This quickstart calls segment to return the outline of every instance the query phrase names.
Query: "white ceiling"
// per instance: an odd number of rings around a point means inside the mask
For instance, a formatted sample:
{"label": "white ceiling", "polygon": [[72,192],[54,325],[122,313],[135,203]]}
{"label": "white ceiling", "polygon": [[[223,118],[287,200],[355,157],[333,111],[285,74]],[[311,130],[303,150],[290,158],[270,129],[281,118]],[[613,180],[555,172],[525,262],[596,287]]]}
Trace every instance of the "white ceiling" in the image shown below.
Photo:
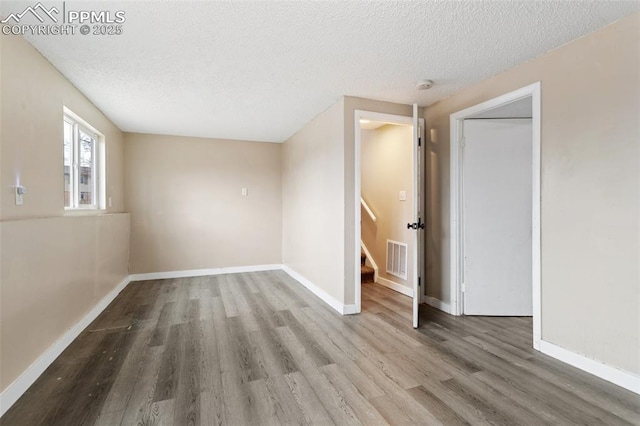
{"label": "white ceiling", "polygon": [[[476,82],[507,69],[639,10],[638,1],[502,1],[328,2],[167,2],[66,2],[66,8],[97,10],[125,10],[127,19],[121,36],[31,36],[28,40],[124,131],[282,142],[343,95],[354,96],[426,106]],[[33,2],[1,1],[0,14],[18,12]],[[417,79],[432,78],[435,87],[423,93],[414,90]]]}

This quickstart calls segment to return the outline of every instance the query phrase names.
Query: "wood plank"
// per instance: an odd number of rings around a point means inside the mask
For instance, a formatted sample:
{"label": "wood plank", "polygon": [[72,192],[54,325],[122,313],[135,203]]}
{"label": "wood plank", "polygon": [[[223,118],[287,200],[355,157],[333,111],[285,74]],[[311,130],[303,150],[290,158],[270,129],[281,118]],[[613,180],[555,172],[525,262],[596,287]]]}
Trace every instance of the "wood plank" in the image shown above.
{"label": "wood plank", "polygon": [[154,402],[175,398],[179,372],[180,358],[182,350],[181,342],[184,324],[173,324],[170,328],[167,344],[164,348],[162,363],[160,368],[154,395]]}
{"label": "wood plank", "polygon": [[122,421],[122,425],[145,424],[155,424],[150,421],[158,417],[157,410],[157,403],[154,401],[160,368],[163,358],[163,348],[157,346],[149,348],[145,355],[145,361],[143,370],[132,385],[132,391],[123,414]]}
{"label": "wood plank", "polygon": [[290,390],[299,408],[305,423],[310,424],[316,424],[323,425],[334,424],[328,412],[318,398],[313,388],[301,372],[297,371],[284,375]]}
{"label": "wood plank", "polygon": [[[180,330],[180,343],[181,347],[178,371],[178,379],[174,401],[173,409],[174,415],[174,424],[187,425],[200,425],[200,391],[201,387],[200,382],[201,373],[200,368],[200,345],[199,322],[195,322],[191,321],[183,326]],[[199,313],[196,308],[189,316],[199,318]],[[197,307],[197,300],[190,300],[189,303],[196,302]]]}
{"label": "wood plank", "polygon": [[461,417],[451,408],[443,402],[434,394],[422,386],[420,386],[409,389],[408,392],[414,399],[427,409],[438,419],[445,425],[450,426],[457,426],[470,425],[467,421]]}

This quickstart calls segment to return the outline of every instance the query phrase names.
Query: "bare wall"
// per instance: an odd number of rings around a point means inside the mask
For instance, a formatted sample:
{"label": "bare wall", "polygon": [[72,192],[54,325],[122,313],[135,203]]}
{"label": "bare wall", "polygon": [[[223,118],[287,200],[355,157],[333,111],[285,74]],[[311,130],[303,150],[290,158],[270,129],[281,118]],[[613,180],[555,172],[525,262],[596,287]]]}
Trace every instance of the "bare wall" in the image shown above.
{"label": "bare wall", "polygon": [[[125,137],[125,178],[126,208],[131,214],[131,248],[130,273],[144,273],[281,263],[282,207],[281,163],[281,144],[127,133]],[[241,188],[247,188],[248,196],[242,196]]]}
{"label": "bare wall", "polygon": [[283,263],[297,272],[325,291],[341,303],[344,303],[344,121],[344,100],[342,99],[319,115],[284,143],[282,147],[283,237]]}
{"label": "bare wall", "polygon": [[[15,380],[71,327],[83,318],[106,295],[127,277],[129,218],[123,211],[123,162],[122,133],[109,120],[22,37],[0,35],[0,332],[0,390],[4,391]],[[112,206],[99,214],[92,213],[84,216],[65,215],[63,191],[63,106],[67,106],[106,136],[107,196],[112,198]],[[27,188],[23,206],[15,206],[13,189],[18,182]]]}
{"label": "bare wall", "polygon": [[428,221],[428,277],[427,288],[429,295],[449,303],[449,188],[450,114],[541,80],[542,102],[541,156],[542,304],[542,338],[561,347],[636,374],[640,373],[640,47],[640,14],[636,14],[456,94],[427,108],[425,114],[427,129],[433,129],[430,149],[436,160],[430,163],[431,193],[429,197],[428,217],[439,219]]}

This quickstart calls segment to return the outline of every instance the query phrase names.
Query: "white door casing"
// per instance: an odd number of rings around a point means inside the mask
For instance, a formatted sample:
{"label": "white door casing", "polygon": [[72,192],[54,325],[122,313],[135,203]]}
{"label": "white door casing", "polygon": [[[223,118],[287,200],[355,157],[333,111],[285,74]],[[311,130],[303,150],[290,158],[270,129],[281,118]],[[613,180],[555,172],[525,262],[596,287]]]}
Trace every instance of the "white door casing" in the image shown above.
{"label": "white door casing", "polygon": [[537,350],[541,350],[542,320],[541,291],[541,184],[541,82],[537,82],[457,112],[450,115],[450,131],[449,188],[450,192],[449,203],[449,216],[450,223],[448,239],[449,243],[449,274],[451,313],[455,315],[463,315],[462,296],[461,290],[463,270],[461,216],[462,192],[461,183],[463,172],[460,142],[463,120],[470,117],[525,98],[531,98],[532,102],[532,209],[532,290],[533,312],[533,347]]}
{"label": "white door casing", "polygon": [[[420,158],[420,130],[418,112],[418,106],[414,102],[413,107],[413,200],[414,224],[422,224],[421,211],[421,204],[419,183],[420,181],[420,167],[421,163]],[[412,324],[414,328],[418,328],[419,324],[419,305],[421,301],[420,274],[420,259],[422,254],[421,245],[421,239],[419,236],[423,233],[423,229],[417,228],[413,235],[413,279]]]}
{"label": "white door casing", "polygon": [[[422,214],[422,193],[423,189],[420,185],[419,172],[422,168],[422,159],[418,156],[419,152],[416,144],[418,135],[424,141],[424,119],[418,117],[416,105],[412,116],[405,116],[360,110],[356,110],[354,115],[355,137],[355,196],[353,201],[355,205],[355,231],[356,243],[354,250],[356,261],[354,266],[356,271],[360,269],[361,235],[361,210],[360,206],[361,200],[361,137],[360,120],[382,121],[393,124],[408,124],[414,126],[414,156],[413,160],[414,166],[413,181],[414,207],[412,211],[416,212],[413,219],[418,220],[418,214]],[[414,233],[411,256],[413,260],[414,280],[412,284],[413,294],[414,318],[417,322],[418,305],[422,300],[421,291],[416,291],[418,279],[423,267],[422,250],[418,243],[422,241],[421,235],[425,230],[421,230]],[[361,285],[360,274],[356,274],[355,291],[356,306],[355,313],[361,312]],[[424,217],[420,218],[424,223]]]}

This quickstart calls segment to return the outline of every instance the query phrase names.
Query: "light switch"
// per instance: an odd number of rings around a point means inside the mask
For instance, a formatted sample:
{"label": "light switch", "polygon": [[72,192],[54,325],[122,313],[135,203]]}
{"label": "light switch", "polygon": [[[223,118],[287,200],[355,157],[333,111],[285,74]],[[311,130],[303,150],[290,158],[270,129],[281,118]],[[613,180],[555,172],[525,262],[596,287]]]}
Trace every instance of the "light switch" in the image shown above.
{"label": "light switch", "polygon": [[242,188],[241,192],[242,196],[247,196],[248,194],[248,189],[246,188]]}
{"label": "light switch", "polygon": [[399,200],[402,201],[406,201],[406,191],[400,191],[399,194]]}
{"label": "light switch", "polygon": [[26,192],[26,188],[19,185],[15,187],[15,204],[19,206],[24,204],[23,203],[23,196]]}

